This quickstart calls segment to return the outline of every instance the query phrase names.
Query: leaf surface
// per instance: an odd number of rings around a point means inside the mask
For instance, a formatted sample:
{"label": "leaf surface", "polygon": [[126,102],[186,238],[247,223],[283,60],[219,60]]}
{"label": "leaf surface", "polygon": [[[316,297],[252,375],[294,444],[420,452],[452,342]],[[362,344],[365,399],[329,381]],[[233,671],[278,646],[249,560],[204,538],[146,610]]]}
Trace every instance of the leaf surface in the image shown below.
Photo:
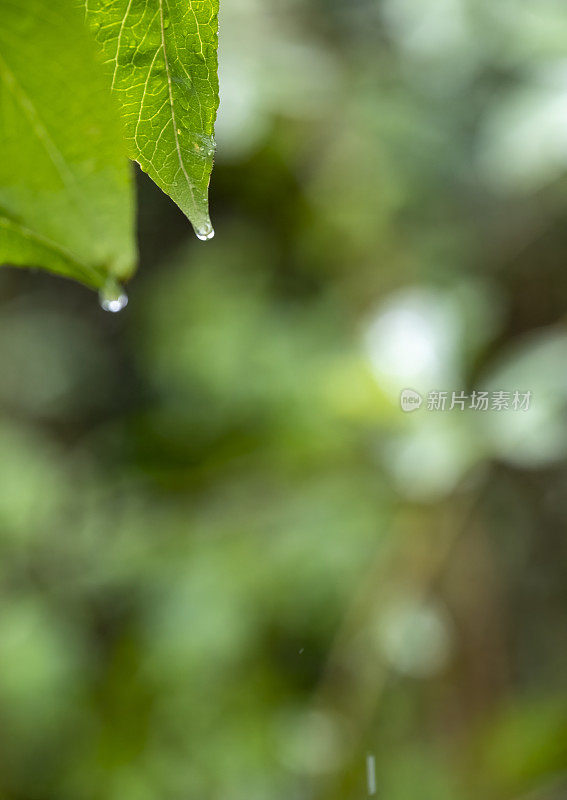
{"label": "leaf surface", "polygon": [[119,100],[125,124],[129,154],[178,205],[190,220],[200,238],[209,238],[212,232],[208,210],[208,189],[214,154],[214,125],[218,103],[217,50],[218,0],[86,0],[87,18],[103,51],[113,89]]}
{"label": "leaf surface", "polygon": [[42,267],[100,289],[109,279],[124,280],[133,272],[136,257],[133,236],[133,194],[131,174],[123,142],[123,131],[94,42],[86,29],[82,15],[71,0],[0,0],[0,263]]}

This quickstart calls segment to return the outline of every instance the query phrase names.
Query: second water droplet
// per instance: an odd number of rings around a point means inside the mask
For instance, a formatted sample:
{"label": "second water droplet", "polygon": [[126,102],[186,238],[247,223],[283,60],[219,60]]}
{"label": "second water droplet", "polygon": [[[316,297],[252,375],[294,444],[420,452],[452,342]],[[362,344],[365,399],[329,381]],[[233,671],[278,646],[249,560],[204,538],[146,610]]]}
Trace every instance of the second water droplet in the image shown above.
{"label": "second water droplet", "polygon": [[128,302],[128,297],[121,286],[115,280],[109,280],[99,292],[99,302],[102,309],[109,312],[114,313],[119,312],[125,308]]}

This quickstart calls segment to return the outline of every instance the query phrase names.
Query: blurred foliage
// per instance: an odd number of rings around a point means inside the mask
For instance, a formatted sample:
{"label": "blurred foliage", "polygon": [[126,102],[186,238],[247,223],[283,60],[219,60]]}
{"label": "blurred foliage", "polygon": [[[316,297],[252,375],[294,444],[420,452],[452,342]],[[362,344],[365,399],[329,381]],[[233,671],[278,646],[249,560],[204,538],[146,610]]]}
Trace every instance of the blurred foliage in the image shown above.
{"label": "blurred foliage", "polygon": [[[353,800],[367,795],[366,755],[375,756],[377,796],[384,800],[561,800],[567,789],[566,417],[567,83],[567,10],[561,0],[389,0],[372,2],[224,0],[221,23],[221,111],[212,201],[218,237],[206,245],[194,241],[181,214],[142,175],[139,180],[141,269],[125,312],[109,317],[80,286],[8,269],[1,274],[0,341],[0,572],[0,797],[10,800],[187,800]],[[530,412],[400,412],[400,389],[419,390],[517,389],[534,393]]]}

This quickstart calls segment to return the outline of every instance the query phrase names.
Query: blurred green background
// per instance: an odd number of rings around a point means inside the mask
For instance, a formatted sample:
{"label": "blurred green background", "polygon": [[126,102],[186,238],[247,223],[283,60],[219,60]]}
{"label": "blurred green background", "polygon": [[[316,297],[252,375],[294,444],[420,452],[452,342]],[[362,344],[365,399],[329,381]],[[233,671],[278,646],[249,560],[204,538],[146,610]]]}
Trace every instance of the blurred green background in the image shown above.
{"label": "blurred green background", "polygon": [[[104,314],[91,291],[32,271],[2,270],[0,280],[0,799],[17,800],[356,800],[374,790],[366,768],[374,759],[378,800],[560,800],[567,796],[567,328],[567,8],[561,0],[221,0],[221,107],[212,195],[216,240],[200,244],[175,205],[139,175],[141,269],[129,288],[130,304],[120,315]],[[399,392],[408,386],[420,392],[489,388],[533,393],[529,412],[400,411]]]}

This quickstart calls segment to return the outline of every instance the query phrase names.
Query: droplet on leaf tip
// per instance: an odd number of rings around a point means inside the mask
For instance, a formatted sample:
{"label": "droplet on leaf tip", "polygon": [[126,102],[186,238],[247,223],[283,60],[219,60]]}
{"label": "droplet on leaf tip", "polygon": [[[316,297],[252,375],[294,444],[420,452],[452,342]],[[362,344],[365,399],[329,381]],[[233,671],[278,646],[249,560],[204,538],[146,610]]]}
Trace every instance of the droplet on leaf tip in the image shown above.
{"label": "droplet on leaf tip", "polygon": [[112,313],[117,313],[124,309],[128,303],[128,297],[121,286],[115,280],[109,280],[99,292],[99,302],[102,309]]}
{"label": "droplet on leaf tip", "polygon": [[195,228],[195,232],[198,239],[202,241],[207,241],[213,238],[215,234],[214,228],[210,222],[208,222],[203,225]]}

